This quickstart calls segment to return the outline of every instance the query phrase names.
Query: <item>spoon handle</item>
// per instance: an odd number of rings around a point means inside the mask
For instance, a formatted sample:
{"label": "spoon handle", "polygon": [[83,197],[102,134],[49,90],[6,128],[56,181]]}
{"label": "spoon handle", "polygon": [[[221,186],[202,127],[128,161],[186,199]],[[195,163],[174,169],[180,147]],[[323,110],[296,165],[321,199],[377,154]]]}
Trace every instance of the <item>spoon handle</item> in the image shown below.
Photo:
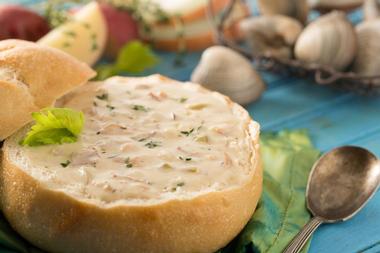
{"label": "spoon handle", "polygon": [[303,228],[289,244],[285,250],[284,249],[283,253],[296,253],[300,252],[312,234],[323,222],[322,218],[317,217],[313,217]]}

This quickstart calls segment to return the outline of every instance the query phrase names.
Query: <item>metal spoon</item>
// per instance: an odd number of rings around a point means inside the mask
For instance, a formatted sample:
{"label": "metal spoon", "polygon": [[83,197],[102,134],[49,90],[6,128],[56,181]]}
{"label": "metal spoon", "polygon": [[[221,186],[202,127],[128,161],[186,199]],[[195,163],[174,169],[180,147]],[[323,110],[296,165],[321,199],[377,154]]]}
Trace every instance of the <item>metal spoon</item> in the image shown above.
{"label": "metal spoon", "polygon": [[380,163],[376,156],[367,150],[359,147],[347,146],[343,146],[332,150],[321,157],[314,165],[310,174],[306,191],[307,207],[314,216],[297,235],[283,252],[286,253],[295,253],[300,251],[315,230],[323,223],[332,223],[340,221],[344,221],[352,217],[364,207],[364,206],[375,193],[379,186],[380,182]]}

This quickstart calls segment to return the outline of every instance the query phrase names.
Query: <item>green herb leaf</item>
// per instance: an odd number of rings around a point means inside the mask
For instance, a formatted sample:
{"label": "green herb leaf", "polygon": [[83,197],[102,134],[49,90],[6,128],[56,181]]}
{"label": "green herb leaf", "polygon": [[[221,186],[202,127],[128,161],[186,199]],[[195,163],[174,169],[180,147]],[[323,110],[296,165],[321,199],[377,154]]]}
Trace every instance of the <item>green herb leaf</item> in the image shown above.
{"label": "green herb leaf", "polygon": [[104,80],[112,76],[118,75],[119,72],[113,64],[99,64],[95,69],[97,73],[97,76],[94,78],[97,80]]}
{"label": "green herb leaf", "polygon": [[126,73],[130,73],[137,74],[142,72],[148,68],[152,67],[157,64],[159,60],[150,48],[149,45],[143,43],[139,41],[131,41],[122,47],[119,52],[116,60],[114,64],[106,64],[100,65],[95,69],[98,73],[96,80],[103,80],[109,77],[119,74]]}
{"label": "green herb leaf", "polygon": [[147,68],[151,67],[158,63],[158,59],[148,45],[142,43],[138,41],[131,41],[123,47],[120,51],[116,61],[116,65],[119,70],[125,71],[133,73],[139,73],[143,71]]}
{"label": "green herb leaf", "polygon": [[39,112],[32,113],[32,116],[35,121],[35,123],[20,144],[24,146],[37,146],[53,144],[71,143],[76,142],[78,137],[82,130],[84,123],[84,116],[82,112],[75,111],[71,109],[67,108],[47,108]]}

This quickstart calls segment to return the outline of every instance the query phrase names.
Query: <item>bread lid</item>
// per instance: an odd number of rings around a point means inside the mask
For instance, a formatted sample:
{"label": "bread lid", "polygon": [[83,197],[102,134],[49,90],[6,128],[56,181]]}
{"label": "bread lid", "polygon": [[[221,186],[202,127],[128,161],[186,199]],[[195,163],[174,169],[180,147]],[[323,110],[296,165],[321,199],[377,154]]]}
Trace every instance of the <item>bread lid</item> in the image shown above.
{"label": "bread lid", "polygon": [[32,120],[31,113],[54,104],[55,100],[62,96],[76,87],[86,82],[96,74],[89,66],[62,52],[53,48],[38,45],[34,43],[20,40],[4,40],[0,42],[0,97],[1,101],[0,120],[0,140],[7,138]]}

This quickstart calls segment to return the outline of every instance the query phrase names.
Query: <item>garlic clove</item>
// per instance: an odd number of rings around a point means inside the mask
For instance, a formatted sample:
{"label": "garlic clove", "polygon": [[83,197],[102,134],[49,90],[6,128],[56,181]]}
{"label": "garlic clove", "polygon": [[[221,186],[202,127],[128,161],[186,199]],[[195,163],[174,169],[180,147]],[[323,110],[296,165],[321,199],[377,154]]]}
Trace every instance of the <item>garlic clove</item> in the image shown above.
{"label": "garlic clove", "polygon": [[356,27],[356,31],[358,40],[358,52],[354,62],[352,70],[359,75],[368,76],[380,75],[380,60],[379,56],[380,52],[380,43],[379,45],[380,37],[380,20],[378,19],[376,20],[368,21],[360,24]]}
{"label": "garlic clove", "polygon": [[352,63],[356,54],[357,46],[357,40],[354,28],[342,12],[334,11],[321,17],[307,26],[301,34],[298,39],[295,46],[295,55],[297,59],[309,63],[316,63],[333,67],[337,70],[343,70]]}
{"label": "garlic clove", "polygon": [[308,2],[311,8],[319,10],[323,12],[328,12],[332,10],[342,10],[342,11],[355,9],[356,8],[363,4],[364,0],[332,0],[308,0]]}
{"label": "garlic clove", "polygon": [[261,15],[272,15],[279,14],[287,16],[292,17],[298,20],[302,23],[306,23],[308,17],[309,9],[308,5],[307,0],[258,0],[258,5]]}
{"label": "garlic clove", "polygon": [[260,16],[248,18],[241,21],[239,25],[239,31],[250,46],[251,50],[254,55],[259,55],[272,56],[278,58],[292,58],[292,49],[297,39],[303,28],[302,24],[298,20],[282,15],[274,15],[272,16]]}
{"label": "garlic clove", "polygon": [[363,7],[364,17],[365,20],[372,20],[376,19],[380,17],[380,0],[365,0]]}
{"label": "garlic clove", "polygon": [[247,104],[256,100],[261,96],[265,88],[265,85],[258,73],[253,68],[253,67],[249,61],[241,55],[233,50],[222,46],[214,46],[205,50],[202,55],[201,60],[193,72],[191,78],[191,82],[199,83],[208,89],[217,91],[230,97],[234,101],[240,104]]}

